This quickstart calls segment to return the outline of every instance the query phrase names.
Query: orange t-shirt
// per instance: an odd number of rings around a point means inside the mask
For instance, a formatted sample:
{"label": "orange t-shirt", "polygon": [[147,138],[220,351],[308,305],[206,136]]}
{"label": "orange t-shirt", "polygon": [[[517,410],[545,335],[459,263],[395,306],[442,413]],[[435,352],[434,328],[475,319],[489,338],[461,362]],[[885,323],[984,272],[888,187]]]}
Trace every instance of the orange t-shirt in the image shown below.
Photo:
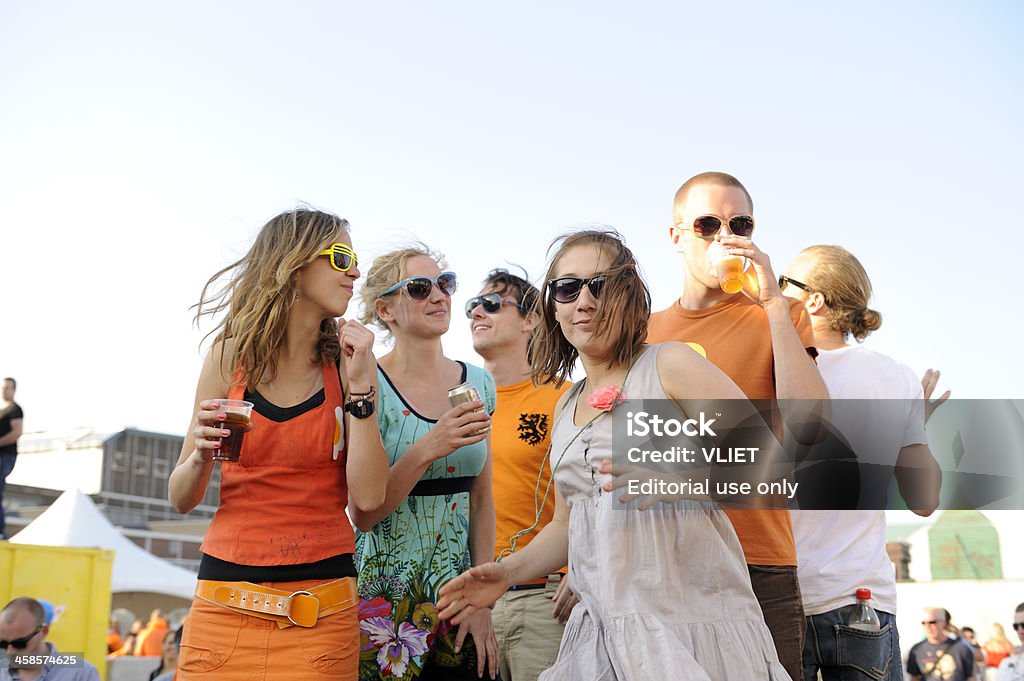
{"label": "orange t-shirt", "polygon": [[[742,295],[736,295],[725,301],[704,309],[683,309],[677,300],[667,309],[652,314],[649,321],[647,343],[678,341],[699,345],[707,358],[731,378],[750,400],[774,400],[776,395],[772,345],[767,315],[761,307]],[[796,551],[788,510],[740,510],[724,509],[734,526],[749,565],[796,566]],[[791,319],[805,347],[814,348],[813,334],[807,313],[799,300],[789,298]]]}
{"label": "orange t-shirt", "polygon": [[106,642],[108,655],[112,655],[121,649],[123,645],[123,641],[117,630],[111,629],[107,631]]}
{"label": "orange t-shirt", "polygon": [[[534,386],[530,379],[513,385],[497,387],[497,403],[492,418],[492,484],[496,513],[496,538],[495,559],[505,550],[510,548],[510,538],[515,534],[534,525],[537,518],[537,507],[543,500],[551,475],[550,462],[545,459],[549,444],[554,408],[559,398],[571,385],[567,382],[556,388],[552,385]],[[526,546],[551,519],[554,511],[554,484],[540,513],[540,519],[535,529],[517,539],[516,550]],[[538,474],[542,477],[538,486]]]}
{"label": "orange t-shirt", "polygon": [[168,631],[168,624],[166,620],[162,618],[158,618],[151,620],[139,634],[135,646],[134,655],[138,656],[161,657],[163,648],[163,640]]}

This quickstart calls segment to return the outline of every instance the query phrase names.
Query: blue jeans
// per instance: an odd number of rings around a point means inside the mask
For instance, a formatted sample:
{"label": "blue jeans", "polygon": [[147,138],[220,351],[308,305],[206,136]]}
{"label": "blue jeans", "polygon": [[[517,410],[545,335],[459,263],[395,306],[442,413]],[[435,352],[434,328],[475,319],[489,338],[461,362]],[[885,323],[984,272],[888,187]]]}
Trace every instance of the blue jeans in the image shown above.
{"label": "blue jeans", "polygon": [[807,627],[803,652],[803,671],[805,679],[814,679],[820,669],[823,681],[903,681],[899,640],[894,616],[881,611],[877,611],[881,626],[879,632],[868,632],[850,628],[845,624],[856,606],[850,605],[824,613],[806,617]]}
{"label": "blue jeans", "polygon": [[0,456],[0,538],[6,539],[7,537],[5,526],[5,517],[3,507],[3,493],[7,478],[14,468],[17,454],[4,454]]}

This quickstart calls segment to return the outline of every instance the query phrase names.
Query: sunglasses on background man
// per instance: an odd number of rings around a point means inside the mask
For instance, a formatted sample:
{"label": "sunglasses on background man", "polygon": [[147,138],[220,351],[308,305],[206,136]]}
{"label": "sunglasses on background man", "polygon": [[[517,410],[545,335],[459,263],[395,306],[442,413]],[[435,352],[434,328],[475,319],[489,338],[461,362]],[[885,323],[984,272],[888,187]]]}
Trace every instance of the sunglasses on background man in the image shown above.
{"label": "sunglasses on background man", "polygon": [[521,312],[525,312],[524,308],[513,300],[507,299],[503,299],[497,292],[475,297],[466,302],[465,311],[467,318],[472,318],[473,310],[478,306],[482,306],[483,311],[490,315],[497,314],[503,305],[508,305],[516,308]]}

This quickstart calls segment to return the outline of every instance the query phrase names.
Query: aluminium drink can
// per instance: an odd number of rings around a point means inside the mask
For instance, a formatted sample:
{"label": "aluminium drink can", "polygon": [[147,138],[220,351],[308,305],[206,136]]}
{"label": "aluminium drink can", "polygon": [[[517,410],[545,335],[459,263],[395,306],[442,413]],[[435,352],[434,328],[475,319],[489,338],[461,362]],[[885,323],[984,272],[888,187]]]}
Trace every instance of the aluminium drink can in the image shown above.
{"label": "aluminium drink can", "polygon": [[479,392],[475,386],[469,382],[465,382],[453,388],[448,391],[448,398],[449,402],[452,407],[468,402],[481,400]]}
{"label": "aluminium drink can", "polygon": [[[469,402],[476,401],[482,401],[480,394],[476,386],[468,381],[448,390],[448,396],[449,402],[452,407]],[[478,432],[489,432],[490,426],[489,426]],[[482,409],[477,411],[484,411]]]}

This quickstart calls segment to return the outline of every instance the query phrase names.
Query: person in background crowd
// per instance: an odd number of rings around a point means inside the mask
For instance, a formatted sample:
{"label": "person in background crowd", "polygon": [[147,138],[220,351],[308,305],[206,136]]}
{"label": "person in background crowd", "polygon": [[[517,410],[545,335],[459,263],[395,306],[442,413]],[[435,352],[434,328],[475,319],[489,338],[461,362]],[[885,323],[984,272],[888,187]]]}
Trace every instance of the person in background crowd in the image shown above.
{"label": "person in background crowd", "polygon": [[133,656],[139,633],[143,630],[144,624],[139,618],[132,622],[128,633],[124,637],[123,644],[119,649],[107,656],[110,658],[124,656]]}
{"label": "person in background crowd", "polygon": [[0,668],[0,681],[97,681],[101,679],[95,666],[83,659],[80,666],[59,666],[53,663],[60,653],[53,644],[46,641],[49,630],[44,610],[37,600],[25,597],[12,599],[0,612],[0,653],[9,657],[16,655],[39,656],[45,659],[41,665],[35,664],[23,665],[18,667]]}
{"label": "person in background crowd", "polygon": [[[985,665],[990,668],[998,668],[1004,659],[1012,655],[1015,651],[1013,643],[1006,636],[1002,625],[998,623],[993,623],[991,627],[991,634],[982,647],[985,656],[984,661]],[[1018,629],[1016,633],[1022,637],[1021,640],[1024,641],[1024,631]],[[1022,614],[1018,612],[1017,615]]]}
{"label": "person in background crowd", "polygon": [[111,617],[106,637],[107,651],[108,655],[112,655],[118,651],[124,643],[120,631],[120,627],[119,623],[115,617]]}
{"label": "person in background crowd", "polygon": [[967,626],[963,626],[960,631],[962,639],[971,646],[975,656],[975,661],[979,668],[984,668],[986,663],[986,655],[979,642],[976,638],[974,628]]}
{"label": "person in background crowd", "polygon": [[[545,457],[549,447],[553,411],[559,397],[570,387],[570,383],[534,385],[531,379],[528,346],[540,318],[536,308],[540,291],[525,279],[502,269],[490,271],[478,295],[466,304],[474,349],[484,360],[484,368],[492,374],[497,386],[497,404],[492,418],[493,484],[496,512],[496,534],[495,561],[516,550],[523,549],[552,518],[555,498],[545,494],[550,488],[550,468]],[[499,651],[501,681],[533,681],[556,660],[566,618],[577,601],[561,571],[531,582],[513,585],[495,604],[492,615]]]}
{"label": "person in background crowd", "polygon": [[163,640],[168,630],[168,621],[163,617],[160,609],[154,609],[151,614],[144,628],[139,632],[133,655],[140,656],[158,657],[162,655]]}
{"label": "person in background crowd", "polygon": [[167,632],[163,639],[162,648],[161,663],[149,676],[149,681],[169,681],[174,678],[177,667],[179,656],[180,646],[182,635],[182,627]]}
{"label": "person in background crowd", "polygon": [[1019,603],[1016,608],[1014,614],[1013,627],[1022,645],[1014,648],[1014,654],[1002,660],[997,670],[996,681],[1024,681],[1024,603]]}
{"label": "person in background crowd", "polygon": [[3,501],[3,493],[7,477],[12,472],[15,465],[17,454],[17,442],[22,433],[24,414],[22,408],[13,401],[17,383],[14,378],[5,377],[0,388],[0,539],[7,539]]}
{"label": "person in background crowd", "polygon": [[945,610],[940,608],[925,608],[923,612],[921,624],[926,638],[915,645],[909,651],[906,670],[912,681],[971,681],[976,679],[974,655],[969,645],[957,638],[951,638],[947,633],[948,622]]}

